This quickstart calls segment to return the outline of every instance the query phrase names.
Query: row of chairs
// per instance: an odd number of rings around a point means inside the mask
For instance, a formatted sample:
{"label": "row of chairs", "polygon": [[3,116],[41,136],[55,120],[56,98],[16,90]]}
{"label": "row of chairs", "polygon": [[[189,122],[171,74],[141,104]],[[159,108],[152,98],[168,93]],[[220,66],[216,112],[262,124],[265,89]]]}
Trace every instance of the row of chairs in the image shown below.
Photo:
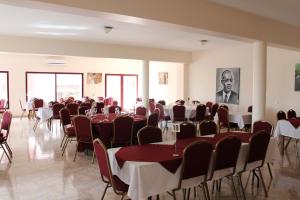
{"label": "row of chairs", "polygon": [[277,112],[277,120],[289,119],[296,118],[297,116],[296,111],[292,109],[288,110],[286,114],[285,112],[281,110]]}
{"label": "row of chairs", "polygon": [[12,115],[9,111],[5,111],[3,114],[3,117],[1,122],[0,135],[0,147],[2,148],[10,163],[12,162],[12,157],[13,157],[11,148],[9,146],[7,142],[10,132],[10,128],[12,119]]}
{"label": "row of chairs", "polygon": [[[208,181],[214,181],[222,179],[224,177],[229,177],[232,183],[234,190],[234,194],[238,200],[235,184],[233,180],[233,176],[238,176],[239,186],[242,190],[242,194],[245,200],[246,199],[243,185],[242,184],[241,175],[243,172],[257,170],[261,179],[265,195],[267,198],[268,194],[262,175],[261,168],[264,166],[267,149],[270,139],[270,134],[264,131],[260,131],[252,135],[250,139],[248,152],[242,171],[236,172],[236,166],[239,153],[241,146],[241,142],[239,138],[234,136],[227,136],[216,144],[214,155],[213,152],[214,148],[211,143],[204,141],[198,141],[191,144],[183,150],[182,167],[178,184],[178,187],[172,190],[171,194],[175,200],[176,198],[175,191],[182,189],[188,191],[183,194],[189,198],[190,190],[191,188],[201,186],[203,191],[205,199],[210,199],[210,196],[207,184]],[[121,195],[123,199],[127,192],[129,186],[114,175],[112,175],[109,159],[105,145],[99,140],[99,139],[95,139],[93,143],[99,167],[102,180],[107,184],[102,197],[103,200],[108,187],[111,186],[116,194]],[[159,128],[153,127],[146,127],[139,131],[138,136],[139,144],[144,144],[162,141],[162,132]],[[185,186],[185,180],[197,177],[201,179],[196,184]],[[212,172],[209,174],[209,169],[212,158],[213,162]],[[216,173],[225,169],[230,169],[227,171],[217,175]]]}

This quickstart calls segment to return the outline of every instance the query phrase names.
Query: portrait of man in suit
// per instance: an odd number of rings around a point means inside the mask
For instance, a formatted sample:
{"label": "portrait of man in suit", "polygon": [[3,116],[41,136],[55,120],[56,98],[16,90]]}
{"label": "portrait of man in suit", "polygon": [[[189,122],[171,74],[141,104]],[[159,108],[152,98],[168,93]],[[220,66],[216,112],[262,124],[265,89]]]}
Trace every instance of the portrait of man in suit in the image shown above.
{"label": "portrait of man in suit", "polygon": [[216,102],[220,103],[235,104],[239,104],[239,92],[238,94],[239,88],[239,68],[232,68],[228,69],[218,68],[217,71],[217,87],[216,98]]}

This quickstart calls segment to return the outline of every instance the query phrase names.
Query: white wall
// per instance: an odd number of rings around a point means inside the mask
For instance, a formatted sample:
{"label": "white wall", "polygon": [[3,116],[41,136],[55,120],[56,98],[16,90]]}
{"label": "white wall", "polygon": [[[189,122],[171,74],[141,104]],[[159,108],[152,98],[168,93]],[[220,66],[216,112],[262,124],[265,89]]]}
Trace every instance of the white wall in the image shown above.
{"label": "white wall", "polygon": [[268,48],[267,71],[267,94],[266,98],[267,104],[267,118],[274,123],[276,120],[276,114],[278,110],[282,110],[286,112],[292,108],[296,111],[298,116],[300,116],[300,92],[294,91],[295,77],[295,64],[300,62],[300,52],[282,49],[270,47]]}
{"label": "white wall", "polygon": [[201,103],[206,103],[207,101],[211,101],[215,102],[216,84],[216,68],[240,68],[240,94],[239,105],[229,105],[233,111],[234,110],[244,112],[251,103],[252,101],[252,45],[246,44],[245,45],[222,48],[222,49],[194,52],[192,58],[192,62],[188,69],[188,79],[190,80],[188,88],[189,88],[188,96],[193,100],[200,100]]}
{"label": "white wall", "polygon": [[[105,73],[128,74],[138,74],[140,83],[142,82],[141,65],[141,61],[137,60],[118,59],[102,58],[73,57],[66,57],[67,66],[47,66],[46,62],[47,58],[46,56],[18,54],[0,54],[0,71],[9,71],[9,87],[10,109],[14,115],[20,115],[21,111],[19,103],[20,98],[24,103],[26,96],[25,92],[26,88],[25,79],[25,71],[48,72],[75,72],[84,73],[84,96],[105,96]],[[86,83],[86,76],[87,72],[97,72],[102,73],[102,83],[98,85],[91,85]],[[141,94],[141,88],[139,88],[139,94]]]}
{"label": "white wall", "polygon": [[[183,93],[184,87],[184,65],[183,63],[161,62],[155,61],[151,61],[150,64],[150,70],[149,75],[150,73],[149,81],[150,89],[149,94],[150,98],[154,98],[155,100],[156,101],[161,100],[165,100],[167,104],[175,102],[178,99],[183,99],[184,91]],[[168,74],[168,84],[165,85],[159,84],[158,80],[158,76],[159,72],[167,72]]]}

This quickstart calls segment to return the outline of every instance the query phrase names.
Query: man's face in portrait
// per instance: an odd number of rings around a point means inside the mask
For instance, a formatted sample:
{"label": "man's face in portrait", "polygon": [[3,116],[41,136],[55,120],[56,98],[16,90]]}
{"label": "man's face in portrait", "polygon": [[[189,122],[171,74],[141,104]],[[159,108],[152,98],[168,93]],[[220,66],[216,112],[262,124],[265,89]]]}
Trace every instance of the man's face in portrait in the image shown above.
{"label": "man's face in portrait", "polygon": [[233,78],[231,72],[227,71],[228,72],[223,73],[221,83],[222,83],[224,92],[226,93],[230,92],[232,88]]}

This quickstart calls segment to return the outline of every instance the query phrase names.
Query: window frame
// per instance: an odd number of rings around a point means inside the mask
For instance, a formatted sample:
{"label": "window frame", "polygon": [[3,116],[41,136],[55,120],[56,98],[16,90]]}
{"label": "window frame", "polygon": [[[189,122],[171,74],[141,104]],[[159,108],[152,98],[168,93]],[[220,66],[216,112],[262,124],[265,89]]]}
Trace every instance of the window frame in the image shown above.
{"label": "window frame", "polygon": [[42,72],[30,71],[26,71],[25,73],[25,77],[26,93],[26,101],[28,101],[28,74],[54,74],[55,78],[55,98],[56,102],[58,100],[57,97],[57,77],[58,73],[60,75],[81,75],[82,79],[81,83],[82,85],[82,90],[81,92],[83,97],[84,95],[84,73],[68,72]]}
{"label": "window frame", "polygon": [[10,107],[10,103],[9,92],[9,71],[0,71],[0,73],[2,73],[6,74],[7,80],[6,79],[7,83],[7,109],[11,108]]}

